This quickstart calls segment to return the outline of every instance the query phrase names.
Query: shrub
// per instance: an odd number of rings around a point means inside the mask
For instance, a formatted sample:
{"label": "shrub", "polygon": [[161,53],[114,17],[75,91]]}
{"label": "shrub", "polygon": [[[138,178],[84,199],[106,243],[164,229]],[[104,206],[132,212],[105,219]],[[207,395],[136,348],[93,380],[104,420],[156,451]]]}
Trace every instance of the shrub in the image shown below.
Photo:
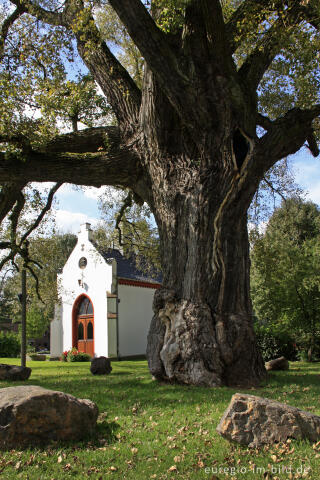
{"label": "shrub", "polygon": [[61,361],[76,362],[87,362],[91,361],[91,356],[88,354],[81,352],[79,352],[76,348],[72,348],[71,350],[63,352],[61,359]]}
{"label": "shrub", "polygon": [[259,325],[255,325],[256,334],[257,340],[258,345],[262,354],[263,358],[266,362],[279,357],[283,356],[291,361],[297,360],[297,348],[294,340],[287,335],[282,335],[278,333],[273,333],[269,328],[263,327]]}
{"label": "shrub", "polygon": [[18,335],[14,333],[10,332],[6,333],[2,332],[0,332],[0,357],[11,357],[13,358],[18,356],[21,350],[21,343]]}

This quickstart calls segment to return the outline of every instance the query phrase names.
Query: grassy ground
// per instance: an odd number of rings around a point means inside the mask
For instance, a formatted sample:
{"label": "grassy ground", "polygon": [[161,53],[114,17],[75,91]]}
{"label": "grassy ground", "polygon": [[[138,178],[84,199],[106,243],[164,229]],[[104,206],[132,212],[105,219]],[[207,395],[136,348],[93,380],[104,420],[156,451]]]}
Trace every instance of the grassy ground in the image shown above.
{"label": "grassy ground", "polygon": [[[207,389],[183,386],[161,385],[151,379],[145,361],[113,362],[113,371],[108,377],[94,377],[89,373],[89,363],[28,362],[28,366],[32,367],[32,375],[28,381],[15,383],[37,385],[66,392],[81,398],[89,398],[98,404],[100,413],[97,439],[69,446],[54,445],[40,450],[2,452],[0,458],[0,477],[6,479],[50,480],[90,478],[94,479],[133,479],[137,480],[154,479],[160,480],[169,479],[274,479],[306,478],[316,480],[320,479],[320,443],[313,445],[305,441],[295,441],[258,450],[250,450],[228,442],[219,436],[215,430],[220,418],[236,390],[228,388]],[[291,363],[289,371],[272,373],[266,385],[261,389],[240,391],[270,398],[293,405],[320,415],[320,364]],[[1,359],[1,363],[20,364],[15,359]],[[6,382],[1,382],[0,388],[13,385]]]}

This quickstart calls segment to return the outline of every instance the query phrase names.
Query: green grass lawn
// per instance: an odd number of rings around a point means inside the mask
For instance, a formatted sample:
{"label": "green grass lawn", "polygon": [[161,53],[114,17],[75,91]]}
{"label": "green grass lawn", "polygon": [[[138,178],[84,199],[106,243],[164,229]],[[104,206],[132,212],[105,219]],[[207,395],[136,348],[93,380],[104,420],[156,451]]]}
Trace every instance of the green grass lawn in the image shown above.
{"label": "green grass lawn", "polygon": [[[86,442],[69,445],[52,444],[44,449],[32,449],[25,451],[0,452],[0,477],[4,479],[78,479],[82,478],[101,479],[209,479],[284,479],[297,478],[320,479],[320,443],[313,445],[306,441],[294,441],[257,450],[248,449],[230,443],[219,436],[215,430],[218,423],[233,394],[237,391],[272,398],[320,415],[320,364],[291,363],[289,372],[278,372],[270,374],[267,384],[263,388],[252,390],[237,390],[229,388],[201,388],[160,384],[152,380],[145,361],[123,361],[112,363],[113,371],[108,377],[94,377],[89,373],[89,363],[28,362],[28,366],[32,367],[32,374],[28,382],[16,382],[14,385],[38,385],[51,389],[64,391],[80,398],[88,398],[97,403],[100,411],[98,433],[96,438]],[[16,359],[0,359],[1,363],[20,364]],[[13,385],[2,381],[0,388]]]}

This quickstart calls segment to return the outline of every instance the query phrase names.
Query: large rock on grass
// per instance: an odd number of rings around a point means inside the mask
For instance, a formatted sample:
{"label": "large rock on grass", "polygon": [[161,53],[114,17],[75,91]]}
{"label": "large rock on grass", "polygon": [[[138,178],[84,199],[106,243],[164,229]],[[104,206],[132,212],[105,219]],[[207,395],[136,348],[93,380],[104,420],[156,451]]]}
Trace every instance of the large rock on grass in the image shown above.
{"label": "large rock on grass", "polygon": [[101,356],[92,359],[90,369],[91,373],[95,375],[106,375],[111,373],[112,369],[110,359],[106,358],[108,357]]}
{"label": "large rock on grass", "polygon": [[30,376],[31,372],[31,368],[27,367],[23,367],[15,365],[0,364],[0,380],[11,380],[16,381],[27,380]]}
{"label": "large rock on grass", "polygon": [[306,412],[294,407],[264,398],[245,394],[235,393],[217,428],[218,433],[227,439],[252,447],[258,447],[264,444],[272,444],[275,442],[285,442],[288,438],[301,439],[307,439],[313,442],[320,440],[320,417],[316,415]]}
{"label": "large rock on grass", "polygon": [[289,363],[287,359],[283,356],[265,363],[265,367],[267,371],[276,370],[288,370],[289,368]]}
{"label": "large rock on grass", "polygon": [[63,392],[48,390],[35,385],[4,388],[0,390],[0,449],[23,448],[28,446],[48,444],[52,441],[75,441],[83,439],[94,432],[98,415],[98,409],[95,403],[89,400],[79,399]]}

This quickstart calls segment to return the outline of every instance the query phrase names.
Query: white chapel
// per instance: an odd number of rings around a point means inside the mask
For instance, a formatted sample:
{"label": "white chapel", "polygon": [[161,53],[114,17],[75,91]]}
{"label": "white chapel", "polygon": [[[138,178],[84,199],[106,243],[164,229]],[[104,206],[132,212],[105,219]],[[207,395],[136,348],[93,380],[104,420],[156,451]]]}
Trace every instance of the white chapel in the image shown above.
{"label": "white chapel", "polygon": [[77,243],[58,278],[59,303],[56,307],[55,317],[51,324],[50,332],[51,344],[50,352],[52,357],[60,356],[63,352],[74,347],[93,356],[101,356],[123,358],[145,355],[149,326],[153,315],[152,306],[154,291],[161,287],[160,278],[152,279],[148,278],[142,273],[138,271],[134,263],[122,255],[119,250],[110,249],[105,252],[100,251],[92,240],[90,223],[81,226]]}

